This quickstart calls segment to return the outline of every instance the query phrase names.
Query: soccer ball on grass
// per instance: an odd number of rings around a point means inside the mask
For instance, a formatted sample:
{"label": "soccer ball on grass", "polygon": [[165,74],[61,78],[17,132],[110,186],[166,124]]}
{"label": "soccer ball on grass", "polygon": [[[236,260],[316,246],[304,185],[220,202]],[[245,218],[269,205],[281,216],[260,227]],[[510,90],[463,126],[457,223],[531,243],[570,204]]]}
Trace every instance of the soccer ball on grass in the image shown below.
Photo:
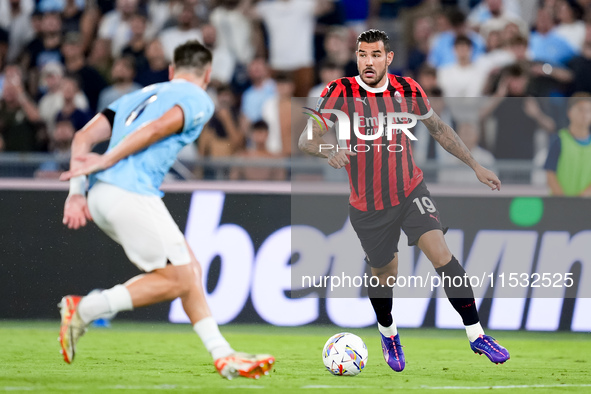
{"label": "soccer ball on grass", "polygon": [[324,364],[328,371],[335,375],[342,376],[353,376],[357,375],[364,369],[368,359],[368,351],[366,346],[362,339],[356,335],[344,332],[345,333],[339,333],[329,338],[324,347],[322,354]]}

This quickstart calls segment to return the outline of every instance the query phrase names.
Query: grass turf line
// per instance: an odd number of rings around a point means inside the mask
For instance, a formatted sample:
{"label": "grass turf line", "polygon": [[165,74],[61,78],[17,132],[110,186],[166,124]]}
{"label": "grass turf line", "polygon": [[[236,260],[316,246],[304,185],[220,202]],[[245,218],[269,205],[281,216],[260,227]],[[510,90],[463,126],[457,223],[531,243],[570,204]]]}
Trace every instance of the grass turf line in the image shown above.
{"label": "grass turf line", "polygon": [[[111,329],[91,328],[79,343],[75,362],[70,366],[62,361],[57,341],[59,322],[8,321],[0,322],[0,338],[4,339],[0,362],[0,391],[23,392],[163,392],[243,393],[339,392],[353,389],[355,393],[396,392],[484,392],[481,388],[493,386],[525,386],[493,390],[497,392],[527,393],[591,393],[591,335],[584,333],[491,332],[511,353],[511,359],[504,365],[494,365],[484,356],[476,356],[470,350],[464,332],[459,330],[401,329],[400,333],[407,360],[406,370],[401,373],[392,372],[383,361],[378,333],[375,329],[346,329],[362,337],[369,349],[369,361],[365,370],[358,377],[334,377],[325,370],[321,358],[321,350],[327,338],[344,329],[318,326],[286,328],[268,326],[236,325],[222,326],[222,332],[237,350],[273,354],[278,358],[272,375],[259,380],[241,379],[226,381],[217,374],[207,353],[189,325],[130,323],[115,320]],[[462,390],[458,387],[474,387]]]}

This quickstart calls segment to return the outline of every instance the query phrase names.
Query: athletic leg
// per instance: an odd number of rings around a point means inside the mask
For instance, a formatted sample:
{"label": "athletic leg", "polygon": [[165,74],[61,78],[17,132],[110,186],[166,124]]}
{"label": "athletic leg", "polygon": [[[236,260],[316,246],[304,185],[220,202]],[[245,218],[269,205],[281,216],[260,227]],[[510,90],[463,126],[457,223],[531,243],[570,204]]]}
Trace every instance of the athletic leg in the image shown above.
{"label": "athletic leg", "polygon": [[393,298],[393,287],[398,270],[398,257],[396,253],[392,261],[385,266],[377,268],[371,267],[372,275],[379,279],[379,287],[370,286],[368,289],[368,295],[375,312],[378,323],[378,330],[380,331],[383,354],[386,362],[395,372],[401,372],[405,366],[405,359],[396,325],[392,316]]}
{"label": "athletic leg", "polygon": [[446,244],[443,232],[437,229],[426,232],[420,236],[417,245],[432,263],[438,274],[442,277],[449,277],[451,280],[443,280],[443,287],[450,302],[461,317],[472,349],[475,353],[486,354],[490,360],[496,363],[504,363],[509,357],[509,353],[492,338],[483,332],[475,302],[473,290],[469,282],[462,279],[462,286],[458,287],[451,286],[455,277],[463,278],[466,272],[449,250]]}
{"label": "athletic leg", "polygon": [[399,372],[405,368],[405,360],[395,322],[392,315],[394,282],[397,276],[398,268],[397,247],[400,235],[400,226],[399,221],[400,207],[393,207],[385,210],[369,212],[360,211],[351,206],[349,210],[351,223],[358,236],[366,256],[366,261],[371,269],[372,277],[378,277],[379,286],[368,286],[368,296],[375,312],[378,323],[378,329],[380,333],[384,359],[393,370]]}
{"label": "athletic leg", "polygon": [[452,279],[443,281],[443,286],[447,296],[454,309],[459,313],[466,328],[467,334],[470,341],[474,341],[480,335],[485,334],[479,322],[479,318],[471,285],[466,281],[462,281],[463,287],[455,287],[449,286],[454,277],[463,277],[465,273],[464,269],[459,263],[449,250],[446,244],[442,230],[431,230],[422,235],[419,239],[417,245],[431,262],[439,275],[449,277]]}
{"label": "athletic leg", "polygon": [[[398,269],[398,260],[397,253],[390,263],[383,267],[377,268],[371,267],[372,275],[379,279],[379,287],[370,286],[368,289],[368,295],[371,303],[374,309],[380,330],[384,335],[389,334],[396,335],[396,326],[394,322],[392,314],[393,300],[393,287],[394,282],[391,278],[396,278]],[[381,330],[389,327],[390,330]]]}

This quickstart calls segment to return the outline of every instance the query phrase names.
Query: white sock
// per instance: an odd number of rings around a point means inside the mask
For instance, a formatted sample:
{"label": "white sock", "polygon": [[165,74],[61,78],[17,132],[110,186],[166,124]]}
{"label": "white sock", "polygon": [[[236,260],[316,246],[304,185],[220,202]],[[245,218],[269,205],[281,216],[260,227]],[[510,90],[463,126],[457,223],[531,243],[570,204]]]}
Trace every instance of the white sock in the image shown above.
{"label": "white sock", "polygon": [[82,320],[87,324],[95,320],[108,315],[122,311],[132,310],[133,307],[130,293],[124,285],[117,285],[110,289],[90,294],[84,297],[80,302],[78,308],[78,312]]}
{"label": "white sock", "polygon": [[393,321],[392,325],[388,327],[381,326],[378,322],[378,328],[381,334],[385,336],[385,337],[389,337],[397,335],[397,327],[394,321]]}
{"label": "white sock", "polygon": [[235,352],[234,351],[222,335],[217,324],[211,316],[205,318],[194,324],[193,328],[201,339],[204,345],[214,360],[225,357]]}
{"label": "white sock", "polygon": [[474,342],[480,335],[484,335],[484,331],[479,321],[478,323],[471,325],[469,325],[465,326],[466,331],[468,338],[470,342]]}

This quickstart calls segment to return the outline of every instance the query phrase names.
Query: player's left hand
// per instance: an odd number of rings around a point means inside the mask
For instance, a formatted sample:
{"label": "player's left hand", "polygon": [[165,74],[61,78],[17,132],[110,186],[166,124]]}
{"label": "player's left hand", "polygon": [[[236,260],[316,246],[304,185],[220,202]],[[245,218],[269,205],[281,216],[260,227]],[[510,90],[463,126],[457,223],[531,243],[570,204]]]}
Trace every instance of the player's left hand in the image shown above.
{"label": "player's left hand", "polygon": [[86,225],[88,221],[92,221],[92,217],[89,210],[85,196],[78,194],[75,194],[68,196],[65,203],[64,210],[63,224],[67,226],[70,229],[77,229]]}
{"label": "player's left hand", "polygon": [[100,171],[109,167],[106,157],[102,155],[94,153],[88,153],[83,155],[73,158],[74,164],[70,170],[62,173],[60,177],[60,181],[66,181],[78,176],[84,175],[88,175],[92,173]]}
{"label": "player's left hand", "polygon": [[474,170],[477,177],[479,181],[491,188],[492,191],[496,190],[500,191],[501,187],[501,182],[495,173],[481,166],[474,169]]}

